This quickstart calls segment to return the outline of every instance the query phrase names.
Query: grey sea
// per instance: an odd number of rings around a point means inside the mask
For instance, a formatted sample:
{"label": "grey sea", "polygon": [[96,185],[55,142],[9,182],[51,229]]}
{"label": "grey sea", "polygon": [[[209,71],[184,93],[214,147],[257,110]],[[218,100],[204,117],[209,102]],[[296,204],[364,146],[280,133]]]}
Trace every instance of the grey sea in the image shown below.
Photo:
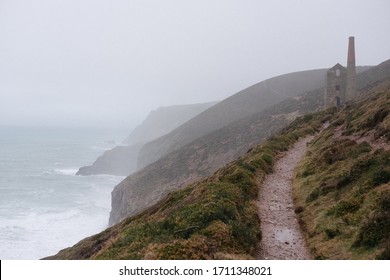
{"label": "grey sea", "polygon": [[124,131],[65,128],[0,127],[0,259],[37,259],[57,253],[61,249],[72,245],[84,238],[100,231],[107,227],[111,203],[111,191],[124,177],[105,175],[88,176],[84,177],[75,175],[79,167],[91,164],[99,155],[126,137]]}

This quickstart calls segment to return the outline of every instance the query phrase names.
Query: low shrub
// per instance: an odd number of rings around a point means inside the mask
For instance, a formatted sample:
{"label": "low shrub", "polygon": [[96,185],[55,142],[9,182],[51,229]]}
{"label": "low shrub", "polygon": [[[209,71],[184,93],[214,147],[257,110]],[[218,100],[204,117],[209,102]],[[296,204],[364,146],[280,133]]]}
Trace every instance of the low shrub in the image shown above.
{"label": "low shrub", "polygon": [[384,245],[384,248],[376,258],[378,260],[390,260],[390,239],[386,240],[386,241]]}
{"label": "low shrub", "polygon": [[390,239],[390,191],[388,188],[377,193],[377,198],[375,202],[375,208],[371,215],[365,220],[359,230],[358,235],[354,243],[354,246],[363,246],[369,248],[374,247],[378,245],[382,242]]}
{"label": "low shrub", "polygon": [[337,217],[343,216],[344,215],[348,213],[352,213],[356,211],[360,208],[361,203],[359,200],[355,199],[352,199],[348,200],[343,200],[339,201],[336,205],[329,209],[327,212],[328,215],[333,215]]}
{"label": "low shrub", "polygon": [[374,214],[365,222],[363,224],[360,229],[356,240],[353,246],[362,246],[371,248],[377,246],[380,242],[386,238],[389,238],[390,233],[389,228],[390,230],[390,213],[386,211],[379,211]]}
{"label": "low shrub", "polygon": [[326,228],[324,231],[328,239],[332,239],[341,233],[339,229],[338,228],[334,229],[336,228]]}
{"label": "low shrub", "polygon": [[382,168],[379,170],[375,171],[372,175],[372,185],[375,186],[376,186],[387,183],[390,181],[390,170],[386,168]]}
{"label": "low shrub", "polygon": [[317,188],[315,189],[307,196],[306,201],[307,203],[315,201],[320,195],[320,190]]}

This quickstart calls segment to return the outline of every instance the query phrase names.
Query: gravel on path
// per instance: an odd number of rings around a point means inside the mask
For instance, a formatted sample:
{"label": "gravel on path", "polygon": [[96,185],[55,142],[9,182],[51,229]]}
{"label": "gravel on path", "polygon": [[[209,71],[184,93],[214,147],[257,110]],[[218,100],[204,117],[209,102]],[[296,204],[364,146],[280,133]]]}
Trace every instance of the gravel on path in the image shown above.
{"label": "gravel on path", "polygon": [[258,206],[259,215],[261,222],[262,239],[258,251],[258,259],[285,260],[312,259],[299,226],[298,221],[294,212],[294,205],[292,195],[292,180],[295,167],[302,159],[306,151],[307,145],[313,138],[313,136],[309,136],[301,139],[276,162],[274,168],[274,173],[267,175],[260,188]]}

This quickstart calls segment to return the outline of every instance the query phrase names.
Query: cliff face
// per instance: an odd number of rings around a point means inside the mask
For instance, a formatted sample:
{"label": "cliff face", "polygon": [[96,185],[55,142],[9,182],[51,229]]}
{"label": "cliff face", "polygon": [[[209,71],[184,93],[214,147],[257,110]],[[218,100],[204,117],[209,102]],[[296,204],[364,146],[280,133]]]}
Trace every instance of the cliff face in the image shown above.
{"label": "cliff face", "polygon": [[117,146],[110,150],[106,151],[90,166],[81,167],[77,173],[77,175],[85,175],[104,174],[126,176],[136,171],[139,152],[144,144],[161,136],[167,133],[194,117],[208,108],[216,104],[216,102],[209,102],[200,104],[178,105],[165,107],[161,107],[151,112],[144,121],[131,132],[124,142],[128,146]]}
{"label": "cliff face", "polygon": [[207,103],[180,105],[161,107],[152,111],[142,123],[134,129],[124,141],[125,144],[132,145],[140,143],[146,143],[154,140],[170,132],[184,123],[218,103],[216,102],[207,102]]}
{"label": "cliff face", "polygon": [[205,180],[189,185],[182,189],[171,193],[159,202],[136,216],[130,217],[98,234],[84,239],[72,247],[62,250],[56,255],[45,259],[199,259],[252,259],[256,257],[258,243],[261,236],[260,223],[257,213],[258,185],[264,180],[265,174],[270,173],[274,162],[279,154],[290,146],[301,136],[318,131],[325,113],[321,113],[309,118],[300,118],[284,133],[277,136],[257,147],[240,159],[222,168]]}
{"label": "cliff face", "polygon": [[154,162],[165,155],[182,147],[196,139],[221,128],[234,122],[249,116],[289,98],[295,96],[304,92],[316,89],[324,85],[325,69],[316,70],[297,72],[283,75],[261,82],[239,92],[215,105],[166,135],[144,145],[140,152],[138,163],[139,168],[145,167],[149,164]]}
{"label": "cliff face", "polygon": [[262,112],[258,113],[204,136],[165,156],[159,160],[131,175],[117,185],[112,193],[112,208],[110,216],[110,224],[115,224],[127,216],[135,214],[153,204],[173,190],[211,175],[220,167],[244,154],[252,147],[266,139],[293,120],[297,116],[305,112],[314,111],[321,106],[322,89],[308,93],[299,100],[289,99]]}
{"label": "cliff face", "polygon": [[[208,176],[225,164],[244,154],[250,148],[264,140],[303,112],[312,111],[320,107],[323,98],[313,98],[308,94],[308,101],[292,99],[268,110],[264,110],[276,103],[288,98],[288,93],[294,97],[300,90],[316,88],[324,85],[325,70],[314,70],[289,74],[274,78],[263,82],[246,89],[210,108],[172,132],[145,146],[144,150],[151,148],[154,153],[149,152],[154,156],[165,153],[164,149],[169,146],[172,151],[155,162],[128,177],[117,186],[112,193],[112,208],[110,216],[110,224],[115,224],[125,217],[137,213],[156,202],[173,189],[179,188],[186,184]],[[323,91],[316,91],[317,95],[321,95]],[[223,123],[231,123],[223,128]],[[291,88],[291,93],[286,89]]]}
{"label": "cliff face", "polygon": [[134,172],[137,168],[137,158],[140,150],[143,144],[139,142],[138,144],[127,146],[117,146],[105,152],[100,156],[96,160],[93,164],[89,166],[81,167],[75,175],[86,175],[104,174],[120,176],[126,176]]}
{"label": "cliff face", "polygon": [[[323,105],[323,100],[324,87],[319,89],[307,92],[300,96],[288,99],[270,108],[258,112],[199,138],[184,146],[168,154],[157,161],[123,180],[112,192],[112,208],[110,216],[110,224],[115,224],[130,215],[134,215],[150,205],[155,203],[165,195],[175,189],[180,188],[187,184],[208,176],[227,163],[245,154],[247,150],[264,140],[293,120],[298,116],[302,114],[319,110]],[[365,78],[365,73],[358,75],[358,79]]]}

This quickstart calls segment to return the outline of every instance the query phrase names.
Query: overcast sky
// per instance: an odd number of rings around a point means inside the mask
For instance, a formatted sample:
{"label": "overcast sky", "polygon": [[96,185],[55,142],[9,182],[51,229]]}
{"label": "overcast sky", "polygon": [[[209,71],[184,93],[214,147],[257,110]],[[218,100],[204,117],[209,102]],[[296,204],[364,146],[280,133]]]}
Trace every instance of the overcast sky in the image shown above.
{"label": "overcast sky", "polygon": [[255,83],[273,76],[296,71],[330,67],[339,62],[345,65],[349,35],[355,36],[357,65],[375,65],[390,58],[390,0],[355,1],[327,0],[320,1],[202,0],[0,0],[0,125],[66,125],[77,126],[98,125],[130,128],[145,117],[150,110],[163,106],[221,100]]}

